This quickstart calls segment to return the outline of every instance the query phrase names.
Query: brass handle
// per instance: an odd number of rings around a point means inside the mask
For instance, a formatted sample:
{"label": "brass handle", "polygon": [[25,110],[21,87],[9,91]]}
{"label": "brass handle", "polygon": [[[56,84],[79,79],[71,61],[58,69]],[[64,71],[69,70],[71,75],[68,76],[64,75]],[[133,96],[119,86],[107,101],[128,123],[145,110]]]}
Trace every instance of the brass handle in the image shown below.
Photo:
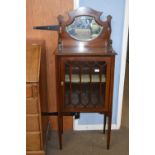
{"label": "brass handle", "polygon": [[62,80],[61,82],[61,86],[64,86],[64,82]]}

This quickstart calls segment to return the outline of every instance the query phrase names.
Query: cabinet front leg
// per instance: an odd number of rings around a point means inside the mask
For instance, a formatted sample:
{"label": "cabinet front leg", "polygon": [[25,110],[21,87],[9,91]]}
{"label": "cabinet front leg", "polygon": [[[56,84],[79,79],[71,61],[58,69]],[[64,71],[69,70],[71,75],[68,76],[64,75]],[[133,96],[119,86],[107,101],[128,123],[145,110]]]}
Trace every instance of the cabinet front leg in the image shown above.
{"label": "cabinet front leg", "polygon": [[63,115],[61,115],[61,132],[63,135]]}
{"label": "cabinet front leg", "polygon": [[112,118],[111,113],[108,117],[108,128],[107,141],[107,147],[108,151],[110,147],[110,143],[111,133],[111,126]]}

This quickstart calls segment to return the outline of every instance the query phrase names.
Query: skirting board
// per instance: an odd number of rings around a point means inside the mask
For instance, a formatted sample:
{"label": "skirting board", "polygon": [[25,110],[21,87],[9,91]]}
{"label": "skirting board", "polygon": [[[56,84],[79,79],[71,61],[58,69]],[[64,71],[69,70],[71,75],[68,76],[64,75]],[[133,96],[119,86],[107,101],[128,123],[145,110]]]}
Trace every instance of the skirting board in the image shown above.
{"label": "skirting board", "polygon": [[[78,120],[74,120],[74,126],[73,127],[74,131],[78,131],[91,130],[103,130],[103,124],[94,124],[94,125],[92,124],[88,125],[84,124],[85,125],[78,124]],[[112,130],[116,130],[121,129],[116,125],[118,124],[112,124],[111,128]],[[107,127],[109,125],[106,125],[106,129]]]}

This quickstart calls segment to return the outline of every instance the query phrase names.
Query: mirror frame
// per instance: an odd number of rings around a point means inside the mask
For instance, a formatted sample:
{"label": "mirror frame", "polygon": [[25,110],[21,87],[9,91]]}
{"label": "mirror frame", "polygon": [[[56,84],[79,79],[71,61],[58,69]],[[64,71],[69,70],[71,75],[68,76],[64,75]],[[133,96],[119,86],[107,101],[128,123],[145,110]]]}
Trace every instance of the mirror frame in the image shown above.
{"label": "mirror frame", "polygon": [[[100,16],[102,15],[102,12],[97,11],[87,7],[81,7],[77,9],[69,12],[68,15],[68,20],[64,20],[66,19],[61,15],[58,16],[58,20],[60,27],[58,34],[59,38],[58,42],[60,47],[77,47],[82,45],[85,47],[94,47],[94,48],[98,47],[102,47],[107,48],[111,45],[111,41],[110,37],[111,33],[111,22],[112,16],[108,15],[107,18],[107,20],[105,21],[100,20]],[[103,29],[98,37],[95,38],[89,41],[84,41],[78,40],[70,36],[66,30],[66,28],[67,26],[72,24],[77,16],[78,17],[80,16],[89,16],[93,17],[97,24],[98,24],[103,27]]]}

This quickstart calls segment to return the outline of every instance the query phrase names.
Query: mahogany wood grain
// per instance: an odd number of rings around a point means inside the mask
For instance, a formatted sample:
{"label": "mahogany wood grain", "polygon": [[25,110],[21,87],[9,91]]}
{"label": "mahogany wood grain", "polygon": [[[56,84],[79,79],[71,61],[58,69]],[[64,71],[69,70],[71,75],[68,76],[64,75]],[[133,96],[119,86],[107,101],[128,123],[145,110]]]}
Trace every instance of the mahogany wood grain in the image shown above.
{"label": "mahogany wood grain", "polygon": [[[33,30],[33,26],[40,25],[54,25],[58,23],[57,18],[57,17],[60,13],[66,17],[67,16],[67,12],[73,9],[73,0],[66,0],[68,1],[60,0],[27,0],[26,3],[26,38],[29,40],[44,40],[45,42],[46,55],[47,75],[48,96],[48,111],[55,111],[57,110],[56,105],[56,90],[55,79],[56,81],[55,72],[55,61],[54,52],[57,46],[57,43],[58,35],[56,32],[46,31]],[[72,129],[73,120],[69,117],[65,118],[64,123],[65,124],[67,124],[63,127],[67,129]],[[50,118],[50,119],[52,126],[52,128],[56,129],[56,118]]]}

